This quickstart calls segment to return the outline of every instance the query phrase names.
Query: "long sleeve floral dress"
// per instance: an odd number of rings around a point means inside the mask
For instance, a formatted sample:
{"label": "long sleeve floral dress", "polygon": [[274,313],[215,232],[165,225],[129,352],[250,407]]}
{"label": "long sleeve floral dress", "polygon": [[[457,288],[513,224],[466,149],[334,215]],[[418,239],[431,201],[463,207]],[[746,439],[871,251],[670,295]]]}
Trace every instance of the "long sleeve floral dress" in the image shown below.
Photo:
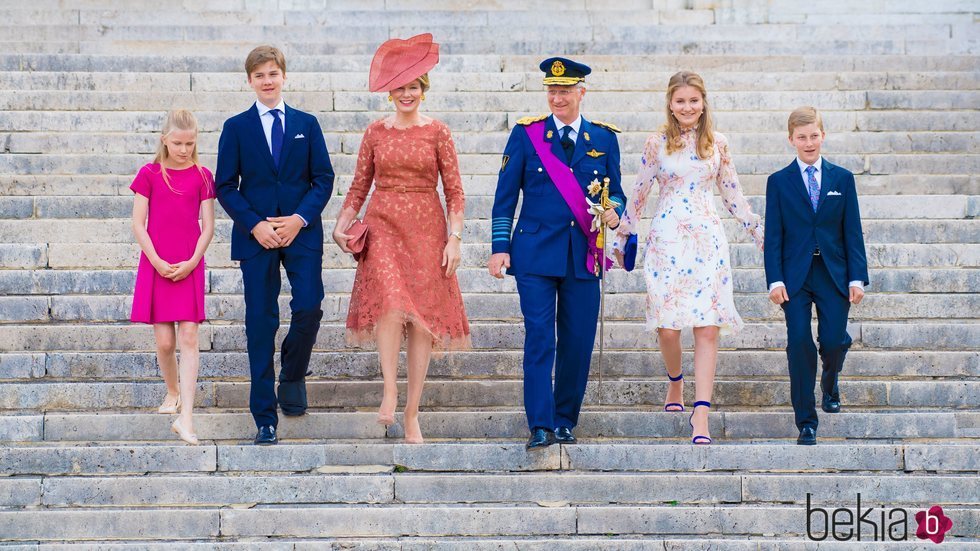
{"label": "long sleeve floral dress", "polygon": [[456,275],[446,277],[442,259],[447,240],[447,216],[436,188],[441,174],[447,209],[451,214],[464,211],[464,195],[456,153],[450,130],[445,124],[437,120],[403,129],[388,126],[383,118],[370,124],[362,138],[354,178],[343,206],[360,211],[373,184],[374,190],[363,220],[369,228],[366,249],[358,263],[347,321],[347,338],[349,343],[359,345],[374,342],[377,322],[387,315],[397,315],[402,321],[419,325],[432,335],[434,347],[438,349],[460,349],[470,347],[470,332]]}
{"label": "long sleeve floral dress", "polygon": [[713,153],[708,159],[700,159],[697,154],[695,128],[682,133],[683,149],[668,155],[666,151],[667,139],[663,132],[654,133],[646,142],[640,168],[628,207],[613,239],[613,250],[622,255],[628,234],[635,233],[654,183],[659,181],[659,198],[653,213],[650,231],[645,241],[644,275],[647,291],[646,309],[647,329],[654,332],[658,328],[681,329],[687,327],[718,326],[722,335],[739,331],[744,325],[734,305],[732,273],[728,242],[715,205],[712,187],[717,187],[725,206],[751,236],[757,247],[762,248],[764,230],[760,216],[753,213],[742,192],[725,137],[716,132]]}

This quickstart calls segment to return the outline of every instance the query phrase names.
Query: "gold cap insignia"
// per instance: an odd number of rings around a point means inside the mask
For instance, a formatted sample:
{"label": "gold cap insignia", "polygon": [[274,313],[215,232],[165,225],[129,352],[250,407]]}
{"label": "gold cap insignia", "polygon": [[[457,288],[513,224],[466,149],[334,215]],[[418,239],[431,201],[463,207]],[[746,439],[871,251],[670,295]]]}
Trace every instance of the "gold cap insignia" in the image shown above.
{"label": "gold cap insignia", "polygon": [[593,148],[591,151],[586,152],[586,154],[590,156],[590,157],[597,158],[606,154],[605,152],[600,152]]}
{"label": "gold cap insignia", "polygon": [[557,60],[552,63],[551,69],[551,73],[555,76],[560,77],[565,74],[565,68],[564,64],[560,61]]}

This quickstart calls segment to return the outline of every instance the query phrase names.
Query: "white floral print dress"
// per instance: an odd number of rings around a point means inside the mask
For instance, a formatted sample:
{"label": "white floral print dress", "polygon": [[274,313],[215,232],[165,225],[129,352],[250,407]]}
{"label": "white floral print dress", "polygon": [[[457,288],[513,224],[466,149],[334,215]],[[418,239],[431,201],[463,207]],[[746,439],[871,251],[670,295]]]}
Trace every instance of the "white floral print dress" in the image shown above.
{"label": "white floral print dress", "polygon": [[654,331],[659,328],[680,329],[687,327],[718,326],[722,335],[737,332],[744,325],[734,306],[732,272],[728,242],[714,202],[712,187],[717,186],[726,207],[750,234],[757,247],[762,248],[764,230],[760,216],[753,213],[741,190],[725,136],[716,132],[713,154],[707,159],[699,159],[696,149],[696,129],[682,133],[684,148],[670,155],[666,154],[666,136],[661,132],[655,133],[646,142],[640,168],[623,221],[614,234],[612,248],[621,257],[628,235],[635,232],[655,182],[659,182],[659,199],[654,210],[650,231],[645,241],[643,266],[647,293],[646,310],[647,330]]}

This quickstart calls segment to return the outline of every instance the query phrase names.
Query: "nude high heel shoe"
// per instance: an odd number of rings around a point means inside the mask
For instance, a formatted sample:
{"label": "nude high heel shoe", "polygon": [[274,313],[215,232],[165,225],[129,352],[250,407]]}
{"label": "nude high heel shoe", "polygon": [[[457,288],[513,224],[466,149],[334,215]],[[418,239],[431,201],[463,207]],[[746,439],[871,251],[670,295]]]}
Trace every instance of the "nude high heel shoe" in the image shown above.
{"label": "nude high heel shoe", "polygon": [[166,404],[166,396],[163,402],[158,409],[158,413],[163,414],[178,414],[181,403],[181,398],[178,394],[175,404],[171,406]]}
{"label": "nude high heel shoe", "polygon": [[189,444],[194,445],[199,445],[199,440],[196,434],[187,431],[180,423],[180,418],[174,420],[171,426],[171,431],[178,435],[179,438]]}

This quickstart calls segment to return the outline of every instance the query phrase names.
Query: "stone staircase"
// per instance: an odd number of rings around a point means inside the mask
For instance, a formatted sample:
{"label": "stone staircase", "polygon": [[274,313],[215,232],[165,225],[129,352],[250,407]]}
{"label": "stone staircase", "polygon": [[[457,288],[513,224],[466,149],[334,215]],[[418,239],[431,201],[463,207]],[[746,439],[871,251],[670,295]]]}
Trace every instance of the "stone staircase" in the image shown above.
{"label": "stone staircase", "polygon": [[[980,78],[975,1],[831,0],[812,5],[788,0],[536,0],[269,0],[204,0],[167,5],[148,0],[35,0],[28,4],[0,1],[0,314],[0,549],[289,549],[425,550],[864,549],[898,507],[908,511],[908,542],[876,542],[874,549],[931,549],[934,543],[916,539],[914,513],[937,503],[955,523],[942,549],[980,549],[980,200]],[[662,122],[663,89],[671,72],[691,68],[705,76],[719,129],[729,137],[743,186],[755,210],[762,211],[766,176],[793,158],[783,131],[789,110],[805,103],[821,108],[828,131],[825,154],[857,175],[872,282],[867,299],[851,315],[852,348],[841,385],[845,413],[821,416],[820,446],[796,447],[785,364],[783,315],[766,298],[761,256],[728,219],[737,303],[747,328],[722,340],[711,429],[716,445],[691,447],[686,415],[660,412],[666,381],[654,339],[643,331],[643,283],[638,274],[612,273],[607,282],[606,353],[601,376],[595,362],[578,444],[526,454],[521,392],[522,323],[513,281],[488,277],[489,217],[500,153],[515,119],[547,110],[536,65],[546,55],[564,53],[593,66],[584,114],[619,125],[625,188],[629,194],[644,139]],[[318,114],[338,176],[337,192],[323,215],[329,228],[350,182],[362,130],[389,107],[382,96],[365,92],[370,55],[382,40],[433,31],[443,50],[424,108],[453,128],[467,192],[467,219],[460,282],[473,326],[474,350],[434,359],[424,397],[425,446],[402,445],[398,425],[387,433],[373,421],[382,388],[374,352],[346,349],[342,333],[355,264],[330,243],[324,258],[325,314],[312,364],[310,416],[282,420],[280,446],[252,447],[240,273],[229,259],[230,221],[222,211],[207,259],[210,324],[203,325],[197,448],[174,442],[167,417],[153,413],[163,394],[148,328],[127,323],[137,250],[129,229],[131,175],[152,156],[164,111],[187,106],[200,117],[203,161],[213,167],[220,124],[252,101],[240,68],[246,51],[262,41],[281,45],[288,58],[287,102]],[[856,509],[858,495],[877,527],[862,526],[862,541],[808,541],[808,507]],[[811,514],[811,536],[826,535],[824,516]]]}

